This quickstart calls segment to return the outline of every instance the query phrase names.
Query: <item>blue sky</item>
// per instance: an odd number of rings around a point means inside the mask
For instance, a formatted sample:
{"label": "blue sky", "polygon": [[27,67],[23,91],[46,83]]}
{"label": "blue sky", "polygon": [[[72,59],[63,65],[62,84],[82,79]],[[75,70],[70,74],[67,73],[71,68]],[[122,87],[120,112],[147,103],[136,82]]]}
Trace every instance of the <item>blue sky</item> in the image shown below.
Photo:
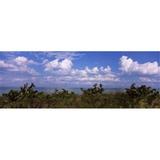
{"label": "blue sky", "polygon": [[90,86],[96,83],[102,83],[104,86],[113,88],[114,87],[127,87],[133,83],[149,85],[155,87],[159,87],[160,76],[160,52],[0,52],[0,86],[18,86],[22,85],[27,82],[34,82],[36,86],[47,87],[86,87]]}

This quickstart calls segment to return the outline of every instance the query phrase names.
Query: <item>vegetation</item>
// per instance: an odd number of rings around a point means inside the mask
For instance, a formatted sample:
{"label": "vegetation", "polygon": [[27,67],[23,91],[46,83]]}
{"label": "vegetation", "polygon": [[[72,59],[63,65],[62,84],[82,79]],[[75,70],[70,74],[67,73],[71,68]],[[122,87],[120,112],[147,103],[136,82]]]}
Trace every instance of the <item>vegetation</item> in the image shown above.
{"label": "vegetation", "polygon": [[153,89],[144,85],[140,86],[139,87],[134,84],[133,84],[123,92],[109,93],[105,93],[102,84],[96,84],[91,88],[85,89],[81,88],[82,94],[80,95],[73,93],[75,92],[70,92],[64,89],[60,90],[56,90],[52,93],[38,92],[35,87],[33,83],[29,85],[30,84],[26,84],[18,90],[10,90],[8,93],[0,95],[0,108],[159,108],[160,106],[160,92],[155,89]]}

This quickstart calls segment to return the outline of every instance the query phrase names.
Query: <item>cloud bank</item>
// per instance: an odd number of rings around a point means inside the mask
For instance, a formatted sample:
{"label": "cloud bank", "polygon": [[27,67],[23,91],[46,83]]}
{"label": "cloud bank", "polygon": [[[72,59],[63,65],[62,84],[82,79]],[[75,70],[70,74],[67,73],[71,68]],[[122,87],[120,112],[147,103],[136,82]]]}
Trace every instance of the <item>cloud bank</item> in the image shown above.
{"label": "cloud bank", "polygon": [[1,84],[4,83],[17,82],[17,83],[21,82],[23,83],[32,81],[37,84],[44,86],[57,85],[61,85],[61,84],[65,85],[69,84],[71,86],[75,84],[82,85],[86,85],[90,84],[91,85],[95,83],[112,84],[113,87],[115,83],[120,85],[130,83],[136,82],[157,83],[160,81],[160,67],[157,61],[150,61],[143,63],[141,63],[133,59],[128,56],[122,55],[115,63],[120,64],[116,69],[111,65],[105,64],[107,65],[101,65],[101,63],[98,65],[94,64],[89,66],[85,65],[81,65],[81,68],[75,64],[75,59],[80,58],[80,54],[70,53],[52,53],[48,52],[50,53],[46,53],[46,57],[43,53],[43,57],[37,54],[34,58],[30,56],[15,56],[16,54],[14,56],[7,59],[0,59],[0,80]]}
{"label": "cloud bank", "polygon": [[22,72],[27,73],[32,75],[36,75],[37,73],[34,68],[29,67],[30,64],[34,64],[35,62],[33,60],[29,60],[25,57],[19,56],[11,60],[6,61],[2,60],[0,60],[0,69],[3,69],[7,71],[18,72]]}
{"label": "cloud bank", "polygon": [[156,75],[160,74],[160,65],[159,67],[158,62],[154,61],[156,62],[149,62],[141,64],[136,61],[132,60],[133,59],[126,57],[128,56],[122,56],[120,59],[120,70],[126,73],[136,73],[146,75],[154,75],[158,74]]}
{"label": "cloud bank", "polygon": [[114,81],[119,81],[119,79],[112,71],[110,66],[104,67],[96,67],[90,68],[86,66],[84,69],[77,69],[73,67],[73,63],[72,60],[66,58],[62,60],[56,59],[45,64],[44,63],[45,68],[44,70],[50,73],[50,76],[47,77],[48,81],[53,81],[55,78],[56,75],[56,80],[58,80],[60,84],[61,80],[63,82],[73,82],[79,83],[84,82],[86,83],[95,82]]}

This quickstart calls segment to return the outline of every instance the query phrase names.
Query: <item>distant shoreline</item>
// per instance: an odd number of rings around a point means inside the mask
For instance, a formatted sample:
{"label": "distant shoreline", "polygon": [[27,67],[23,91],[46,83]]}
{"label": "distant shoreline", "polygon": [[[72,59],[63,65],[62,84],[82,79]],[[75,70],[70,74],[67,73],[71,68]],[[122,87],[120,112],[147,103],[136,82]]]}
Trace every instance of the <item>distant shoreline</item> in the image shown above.
{"label": "distant shoreline", "polygon": [[[39,92],[43,92],[41,91],[48,93],[56,92],[55,91],[56,89],[60,90],[65,89],[71,92],[75,92],[76,94],[80,94],[82,93],[80,88],[55,88],[41,87],[36,87],[36,88]],[[125,90],[125,88],[104,88],[104,92],[109,93],[107,92],[111,93],[114,92],[112,93],[117,92],[124,92]],[[18,90],[21,88],[17,87],[0,87],[0,94],[6,93],[10,91],[11,90]],[[83,88],[86,89],[88,88]]]}

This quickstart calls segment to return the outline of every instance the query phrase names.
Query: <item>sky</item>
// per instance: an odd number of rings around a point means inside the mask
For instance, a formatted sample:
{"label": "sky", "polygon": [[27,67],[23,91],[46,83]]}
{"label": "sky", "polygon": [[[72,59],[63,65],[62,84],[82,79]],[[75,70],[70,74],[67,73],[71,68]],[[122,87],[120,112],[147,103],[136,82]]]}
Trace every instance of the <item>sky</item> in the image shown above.
{"label": "sky", "polygon": [[96,83],[102,83],[104,87],[115,88],[122,88],[130,86],[133,82],[139,85],[145,84],[156,88],[160,88],[160,52],[95,52],[57,52],[44,52],[0,52],[0,87],[19,87],[25,83],[29,83],[33,82],[36,86],[40,87],[61,88],[74,88],[87,87],[91,86]]}

